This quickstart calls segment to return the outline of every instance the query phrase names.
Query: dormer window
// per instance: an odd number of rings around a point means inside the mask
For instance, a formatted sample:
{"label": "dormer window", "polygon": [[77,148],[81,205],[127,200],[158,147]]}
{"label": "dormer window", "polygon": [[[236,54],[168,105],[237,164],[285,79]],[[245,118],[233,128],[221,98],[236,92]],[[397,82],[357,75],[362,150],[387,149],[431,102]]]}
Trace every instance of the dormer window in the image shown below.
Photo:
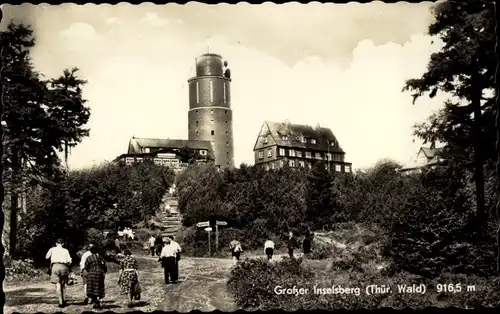
{"label": "dormer window", "polygon": [[269,143],[268,142],[268,138],[266,137],[264,137],[263,142],[265,144]]}
{"label": "dormer window", "polygon": [[143,153],[150,153],[150,149],[151,148],[147,147],[142,149]]}
{"label": "dormer window", "polygon": [[206,156],[207,155],[207,151],[205,150],[200,150],[199,152],[201,156]]}
{"label": "dormer window", "polygon": [[282,138],[282,140],[287,141],[288,140],[288,136],[287,135],[283,135]]}
{"label": "dormer window", "polygon": [[333,147],[334,145],[335,147],[335,141],[329,141],[329,145]]}
{"label": "dormer window", "polygon": [[302,136],[301,138],[301,142],[303,143],[307,143],[307,139],[306,138]]}
{"label": "dormer window", "polygon": [[311,139],[311,144],[316,144],[316,139],[312,138]]}

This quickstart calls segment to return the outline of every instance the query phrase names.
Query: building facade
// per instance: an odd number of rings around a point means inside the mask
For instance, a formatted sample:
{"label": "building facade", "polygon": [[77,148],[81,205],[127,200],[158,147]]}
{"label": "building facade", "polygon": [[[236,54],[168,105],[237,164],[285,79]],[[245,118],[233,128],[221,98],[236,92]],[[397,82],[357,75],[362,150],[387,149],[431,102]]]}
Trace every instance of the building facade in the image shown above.
{"label": "building facade", "polygon": [[158,165],[166,166],[177,172],[187,168],[189,156],[182,152],[186,147],[197,153],[199,158],[195,161],[198,163],[207,163],[214,159],[211,143],[207,141],[198,141],[163,139],[139,138],[132,138],[129,142],[128,152],[117,157],[114,161],[121,162],[126,165],[131,165],[137,162],[142,162],[148,160],[153,162]]}
{"label": "building facade", "polygon": [[311,168],[315,162],[325,162],[330,169],[339,172],[352,172],[352,164],[345,161],[345,153],[331,130],[318,125],[314,127],[306,125],[292,124],[288,121],[282,123],[278,122],[265,121],[262,126],[256,141],[254,148],[255,165],[261,165],[267,170],[280,168],[286,164],[291,167],[306,167]]}
{"label": "building facade", "polygon": [[208,141],[212,146],[215,159],[215,165],[224,168],[234,168],[233,128],[230,87],[231,82],[229,69],[227,69],[227,62],[223,61],[221,55],[210,53],[202,55],[196,59],[196,76],[188,79],[189,90],[188,133],[188,139],[191,141]]}

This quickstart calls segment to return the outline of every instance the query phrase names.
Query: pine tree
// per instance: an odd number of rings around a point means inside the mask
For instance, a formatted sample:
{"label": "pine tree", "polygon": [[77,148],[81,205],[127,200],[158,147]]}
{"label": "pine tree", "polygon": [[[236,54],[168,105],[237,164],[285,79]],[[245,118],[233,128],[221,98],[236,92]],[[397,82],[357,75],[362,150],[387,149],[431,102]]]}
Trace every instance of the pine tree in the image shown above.
{"label": "pine tree", "polygon": [[411,90],[414,101],[426,93],[432,98],[440,91],[448,93],[452,96],[438,114],[431,116],[428,122],[417,126],[415,134],[426,142],[434,143],[440,141],[446,144],[443,157],[456,167],[467,167],[473,169],[476,188],[476,211],[479,230],[485,230],[484,225],[487,219],[487,212],[485,206],[483,165],[494,156],[494,129],[493,118],[494,95],[487,95],[487,91],[494,89],[496,60],[495,49],[496,38],[493,4],[481,1],[459,2],[446,1],[437,4],[434,10],[435,21],[429,26],[429,35],[438,36],[445,45],[439,52],[432,54],[427,72],[419,79],[408,80],[403,90]]}

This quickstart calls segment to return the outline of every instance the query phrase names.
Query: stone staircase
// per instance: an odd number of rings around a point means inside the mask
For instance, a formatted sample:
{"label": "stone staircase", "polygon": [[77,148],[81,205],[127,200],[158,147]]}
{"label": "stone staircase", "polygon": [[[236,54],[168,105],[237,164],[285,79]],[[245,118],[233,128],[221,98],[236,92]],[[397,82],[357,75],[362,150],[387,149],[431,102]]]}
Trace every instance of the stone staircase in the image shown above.
{"label": "stone staircase", "polygon": [[178,210],[178,200],[174,193],[166,193],[162,200],[162,205],[160,211],[157,215],[157,217],[161,222],[162,235],[167,236],[171,235],[175,236],[181,228],[182,224],[182,219],[181,215]]}

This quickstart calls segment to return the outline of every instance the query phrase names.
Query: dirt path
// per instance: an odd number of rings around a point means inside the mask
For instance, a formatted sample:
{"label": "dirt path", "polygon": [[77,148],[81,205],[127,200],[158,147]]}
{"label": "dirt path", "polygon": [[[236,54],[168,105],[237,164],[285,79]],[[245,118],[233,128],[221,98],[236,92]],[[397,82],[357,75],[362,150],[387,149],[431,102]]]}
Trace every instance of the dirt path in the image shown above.
{"label": "dirt path", "polygon": [[[126,306],[126,296],[119,295],[119,290],[117,285],[118,273],[111,273],[107,275],[105,280],[106,290],[106,296],[103,301],[103,311],[126,312],[132,310],[151,311],[158,310],[187,312],[192,310],[211,311],[216,309],[224,311],[235,311],[236,307],[231,296],[226,289],[226,284],[232,264],[231,259],[203,258],[183,258],[180,263],[180,282],[175,285],[165,286],[163,279],[163,269],[156,263],[156,259],[151,257],[139,257],[139,265],[146,265],[139,272],[140,279],[143,289],[141,299],[134,308],[130,309]],[[5,284],[6,302],[4,309],[4,313],[22,312],[55,312],[59,310],[53,284],[46,282],[22,285]],[[69,304],[64,310],[65,313],[81,313],[82,311],[93,310],[91,306],[84,306],[82,302],[84,297],[81,281],[75,285],[67,287],[67,300]],[[273,260],[279,260],[282,256],[275,256]],[[260,257],[254,255],[249,258]]]}

